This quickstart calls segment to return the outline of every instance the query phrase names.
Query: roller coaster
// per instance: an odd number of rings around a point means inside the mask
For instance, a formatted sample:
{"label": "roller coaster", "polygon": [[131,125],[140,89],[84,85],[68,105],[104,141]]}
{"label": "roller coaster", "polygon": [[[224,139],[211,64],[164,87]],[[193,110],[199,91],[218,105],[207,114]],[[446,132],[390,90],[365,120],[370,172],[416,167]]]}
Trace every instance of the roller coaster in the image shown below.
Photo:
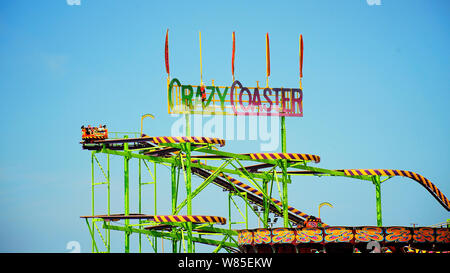
{"label": "roller coaster", "polygon": [[[317,227],[308,227],[303,223],[311,216],[288,205],[286,193],[281,201],[271,197],[269,188],[290,176],[317,175],[340,176],[371,181],[379,188],[381,181],[396,176],[405,176],[417,182],[432,194],[441,205],[449,210],[449,201],[427,178],[413,172],[398,170],[328,170],[307,165],[320,162],[320,157],[316,155],[285,153],[260,153],[238,154],[216,150],[212,147],[225,146],[225,140],[205,137],[156,137],[126,138],[101,140],[82,144],[83,148],[92,151],[92,168],[95,168],[94,162],[98,162],[96,154],[100,153],[123,157],[125,162],[124,178],[125,184],[125,210],[123,214],[113,214],[82,216],[88,224],[93,239],[95,222],[89,223],[87,219],[101,219],[104,230],[124,230],[126,238],[134,233],[154,236],[172,240],[176,251],[176,241],[188,240],[188,252],[193,252],[193,242],[210,244],[231,251],[258,252],[276,251],[303,252],[327,246],[329,253],[337,245],[344,249],[352,246],[357,247],[372,240],[382,242],[391,250],[398,246],[406,247],[412,245],[416,248],[438,251],[448,250],[449,228],[407,227],[392,227],[386,228],[381,226],[381,211],[379,211],[378,227],[331,227],[324,223]],[[172,189],[172,215],[148,215],[140,213],[134,214],[129,212],[128,167],[129,159],[136,159],[142,162],[171,165]],[[230,224],[228,229],[213,227],[226,224],[226,218],[206,215],[192,215],[192,199],[211,183],[217,185],[233,196],[241,197],[262,223],[264,228],[256,229],[232,230]],[[178,204],[177,200],[180,171],[190,181],[192,174],[205,180],[192,192],[189,181],[186,183],[187,199]],[[269,213],[284,218],[286,226],[282,228],[270,229]],[[195,236],[195,232],[200,233],[222,234],[224,238],[220,241]],[[200,162],[211,159],[220,162],[220,167]],[[257,205],[263,209],[263,217],[259,216],[252,205]],[[252,187],[231,176],[236,175],[249,181]],[[176,214],[187,205],[188,216]],[[129,224],[129,220],[139,220],[139,229]],[[125,220],[125,226],[116,226],[111,223]],[[125,250],[129,249],[127,238]],[[109,240],[105,246],[109,248]],[[343,247],[346,242],[349,246]]]}
{"label": "roller coaster", "polygon": [[[232,113],[235,104],[227,109],[223,104],[225,100],[214,100],[214,90],[218,90],[215,85],[205,87],[202,80],[198,90],[200,112],[195,109],[194,86],[182,85],[168,76],[167,82],[170,114],[177,110],[172,103],[178,103],[186,117],[186,136],[149,136],[142,133],[142,119],[148,115],[141,116],[141,133],[108,133],[105,126],[93,127],[82,127],[83,133],[82,149],[91,151],[91,182],[92,214],[80,217],[86,222],[92,242],[92,252],[111,252],[111,231],[122,232],[124,237],[124,252],[130,252],[130,237],[139,236],[139,253],[142,249],[142,236],[147,237],[154,252],[158,252],[157,239],[170,242],[172,252],[195,252],[196,243],[215,246],[213,252],[225,251],[230,252],[257,253],[365,252],[373,251],[366,246],[373,241],[378,245],[379,252],[450,252],[450,228],[446,227],[408,227],[402,226],[384,227],[382,223],[381,198],[381,184],[397,175],[416,182],[430,193],[446,210],[450,211],[450,203],[446,196],[430,181],[420,174],[406,170],[378,169],[329,169],[317,167],[321,159],[318,155],[286,152],[286,131],[284,117],[290,115],[280,115],[282,143],[281,152],[262,153],[234,153],[223,150],[226,144],[224,139],[201,136],[190,136],[189,121],[190,114],[204,113],[206,103],[219,103],[223,114]],[[294,177],[323,176],[342,177],[366,181],[375,185],[377,226],[350,227],[346,226],[329,226],[320,219],[288,205],[288,187]],[[212,183],[228,194],[228,218],[222,216],[194,214],[193,199]],[[123,184],[124,208],[122,213],[111,213],[110,196],[110,156],[123,160]],[[156,171],[159,164],[170,168],[170,182],[157,182],[171,184],[171,197],[166,199],[172,214],[160,216],[156,209]],[[130,211],[130,160],[138,161],[138,201],[138,212]],[[147,184],[154,184],[154,214],[145,214],[142,205],[142,187]],[[105,214],[95,214],[95,204],[94,187],[105,185],[108,198]],[[276,100],[283,114],[288,100],[280,88],[280,100]],[[232,209],[237,209],[244,221],[232,222]],[[262,227],[249,228],[250,217],[256,217]],[[273,227],[273,218],[282,218],[282,227]],[[231,90],[246,90],[243,86],[234,81]],[[143,172],[150,174],[152,182],[143,182]],[[201,182],[194,190],[192,180],[195,175]],[[86,136],[86,128],[97,133],[94,138]],[[167,47],[168,42],[166,33],[166,69],[169,76]],[[186,198],[179,203],[180,192],[184,187]],[[96,182],[96,172],[104,177],[106,181]],[[274,184],[278,190],[280,200],[274,198]],[[300,55],[302,59],[303,40],[300,35]],[[243,207],[234,202],[236,198],[243,200]],[[232,228],[238,225],[245,225],[244,229]],[[235,37],[233,32],[233,58]],[[295,92],[291,91],[291,102]],[[233,81],[234,77],[234,63],[233,59]],[[303,101],[297,101],[300,107]]]}

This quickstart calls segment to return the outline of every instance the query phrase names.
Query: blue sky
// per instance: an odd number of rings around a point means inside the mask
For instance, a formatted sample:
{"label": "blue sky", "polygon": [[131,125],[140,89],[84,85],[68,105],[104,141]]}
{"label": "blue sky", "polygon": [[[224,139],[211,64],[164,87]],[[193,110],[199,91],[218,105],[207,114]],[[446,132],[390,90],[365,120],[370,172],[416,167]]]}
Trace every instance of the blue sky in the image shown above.
{"label": "blue sky", "polygon": [[[265,81],[265,33],[269,31],[271,51],[271,86],[298,86],[298,36],[304,36],[304,118],[287,118],[287,152],[319,154],[323,160],[318,166],[331,169],[356,168],[378,168],[411,170],[428,177],[446,196],[450,195],[449,174],[449,66],[450,62],[449,1],[381,1],[381,5],[368,5],[365,0],[341,1],[164,1],[104,1],[82,0],[80,6],[69,6],[65,0],[53,1],[4,1],[0,6],[0,70],[2,149],[0,160],[1,252],[65,252],[68,241],[79,241],[82,251],[90,251],[89,232],[80,215],[90,214],[90,154],[80,148],[80,125],[106,123],[111,131],[140,131],[140,115],[151,112],[157,118],[146,122],[144,132],[156,136],[170,135],[170,126],[176,119],[167,115],[164,60],[164,40],[166,29],[170,29],[170,55],[171,75],[186,83],[199,84],[198,32],[202,31],[203,81],[230,85],[231,32],[236,31],[236,78],[250,86]],[[289,204],[307,213],[316,214],[318,205],[326,201],[333,204],[335,208],[323,208],[322,217],[329,225],[376,225],[374,186],[368,182],[334,177],[310,178],[296,177],[289,187]],[[450,215],[425,189],[412,180],[396,177],[382,185],[383,225],[430,225],[445,221]],[[194,213],[226,216],[227,196],[211,185],[194,203]],[[112,212],[119,212],[123,208],[121,161],[114,158],[112,177]],[[158,213],[168,214],[170,209],[168,170],[161,166],[158,170]],[[258,141],[227,141],[226,150],[234,152],[258,152]],[[122,251],[122,237],[118,236],[113,243],[113,250]],[[153,209],[150,204],[144,212],[151,213]],[[131,201],[132,209],[137,207],[136,201]],[[137,165],[132,161],[132,172]],[[99,192],[100,201],[105,197]]]}

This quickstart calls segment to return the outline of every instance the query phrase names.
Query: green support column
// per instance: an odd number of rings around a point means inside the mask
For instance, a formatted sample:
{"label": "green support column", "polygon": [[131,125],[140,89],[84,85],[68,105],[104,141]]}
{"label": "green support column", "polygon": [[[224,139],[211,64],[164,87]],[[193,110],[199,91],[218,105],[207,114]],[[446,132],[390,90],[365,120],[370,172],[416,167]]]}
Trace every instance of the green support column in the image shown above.
{"label": "green support column", "polygon": [[284,227],[287,228],[289,227],[288,208],[288,191],[287,186],[289,178],[288,179],[287,170],[287,162],[286,160],[282,160],[282,169],[283,175],[282,184],[283,188],[282,191],[283,195],[282,199],[283,213],[283,219]]}
{"label": "green support column", "polygon": [[[191,144],[189,143],[185,143],[184,148],[185,148],[186,158],[186,164],[185,169],[186,175],[186,179],[185,184],[186,182],[187,202],[187,215],[192,215],[192,209],[191,174]],[[188,253],[192,253],[193,252],[192,229],[192,223],[187,223],[188,243]],[[189,137],[191,136],[190,127],[190,114],[186,112],[185,116],[186,126],[186,136]]]}
{"label": "green support column", "polygon": [[[92,151],[91,156],[91,204],[92,216],[96,215],[95,214],[94,197],[94,183],[95,185],[94,176],[94,161],[95,151]],[[95,251],[95,243],[93,235],[92,237],[92,253],[96,252]],[[87,222],[87,219],[86,220]],[[93,223],[93,220],[92,221]]]}
{"label": "green support column", "polygon": [[[283,187],[282,192],[283,220],[284,226],[285,228],[289,227],[288,209],[288,191],[287,186],[289,178],[288,179],[287,170],[287,160],[283,159],[281,163],[282,173],[283,173],[282,186]],[[281,116],[281,135],[282,153],[286,153],[286,131],[285,120],[285,116]]]}
{"label": "green support column", "polygon": [[285,116],[281,116],[281,138],[282,152],[285,153],[286,151],[286,131],[285,120]]}
{"label": "green support column", "polygon": [[[142,206],[141,202],[142,188],[141,190],[142,185],[141,168],[141,160],[143,159],[139,159],[138,164],[138,177],[139,189],[138,187],[139,195],[139,214],[143,213],[142,212]],[[141,237],[141,233],[139,233],[139,253],[141,253],[142,249]],[[142,220],[139,220],[139,224],[142,224]]]}
{"label": "green support column", "polygon": [[[125,209],[124,213],[127,217],[129,214],[129,163],[130,157],[128,156],[124,156],[124,211]],[[130,241],[130,233],[127,231],[125,231],[125,253],[129,253]],[[124,151],[126,152],[130,151],[128,149],[128,143],[124,143]],[[129,223],[129,219],[125,219],[125,227],[128,227]],[[128,136],[123,137],[128,139]]]}
{"label": "green support column", "polygon": [[[192,196],[191,175],[191,143],[185,143],[186,163],[185,169],[186,173],[186,179],[187,209],[187,215],[192,215]],[[193,252],[192,231],[192,223],[188,222],[187,224],[188,230],[187,229],[188,237],[188,253],[192,253]]]}
{"label": "green support column", "polygon": [[376,195],[376,201],[377,219],[377,226],[380,227],[382,226],[382,218],[381,199],[381,187],[380,176],[372,176],[372,180],[374,185],[375,185]]}
{"label": "green support column", "polygon": [[[156,169],[156,163],[154,163],[154,167],[153,172],[154,179],[153,183],[154,187],[154,215],[157,215],[157,186]],[[155,249],[157,249],[158,245],[157,238],[156,239],[155,237],[154,242]]]}
{"label": "green support column", "polygon": [[[109,216],[110,214],[110,156],[111,155],[107,154],[107,212]],[[110,230],[108,230],[107,233],[107,252],[110,253]]]}
{"label": "green support column", "polygon": [[154,179],[153,183],[154,187],[154,212],[156,216],[157,214],[157,180],[156,167],[156,163],[153,163],[154,165],[153,173]]}
{"label": "green support column", "polygon": [[[177,195],[178,189],[177,185],[176,166],[177,165],[173,164],[171,166],[171,184],[172,208],[172,215],[176,214],[177,200]],[[177,251],[177,240],[173,239],[175,240],[172,240],[172,253],[176,253]],[[175,231],[175,229],[172,229],[172,231]]]}

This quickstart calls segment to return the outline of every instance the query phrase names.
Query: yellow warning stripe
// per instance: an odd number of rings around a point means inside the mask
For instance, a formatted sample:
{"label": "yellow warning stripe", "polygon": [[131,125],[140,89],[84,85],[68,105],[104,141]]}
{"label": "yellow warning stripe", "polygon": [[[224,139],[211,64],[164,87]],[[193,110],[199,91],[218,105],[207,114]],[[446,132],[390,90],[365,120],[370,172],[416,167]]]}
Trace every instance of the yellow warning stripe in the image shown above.
{"label": "yellow warning stripe", "polygon": [[274,160],[285,159],[295,161],[314,161],[315,163],[319,163],[320,161],[320,157],[316,155],[304,154],[292,153],[294,154],[288,153],[250,153],[249,155],[251,159],[256,160]]}
{"label": "yellow warning stripe", "polygon": [[161,137],[153,137],[152,141],[157,144],[174,143],[184,143],[188,142],[193,143],[198,143],[217,144],[223,147],[225,144],[225,140],[217,138],[203,137],[189,137],[181,136],[175,137],[167,136],[163,136]]}
{"label": "yellow warning stripe", "polygon": [[226,219],[222,217],[214,216],[191,215],[154,215],[153,218],[155,222],[167,223],[174,222],[183,222],[204,223],[217,223],[224,224],[226,223]]}
{"label": "yellow warning stripe", "polygon": [[342,171],[344,171],[345,175],[352,176],[365,175],[394,176],[400,176],[407,177],[414,180],[418,182],[430,192],[441,205],[449,211],[450,211],[450,202],[446,196],[430,181],[421,175],[414,172],[402,170],[382,169],[346,169]]}

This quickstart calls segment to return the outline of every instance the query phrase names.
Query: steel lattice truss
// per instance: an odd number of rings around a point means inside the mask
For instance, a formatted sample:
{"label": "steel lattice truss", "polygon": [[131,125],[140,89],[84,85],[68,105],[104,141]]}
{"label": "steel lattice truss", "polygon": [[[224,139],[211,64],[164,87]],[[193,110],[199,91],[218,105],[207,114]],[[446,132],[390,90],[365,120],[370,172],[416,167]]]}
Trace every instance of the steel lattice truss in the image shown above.
{"label": "steel lattice truss", "polygon": [[[248,210],[257,217],[266,231],[268,238],[272,238],[268,245],[273,245],[273,238],[269,213],[282,218],[286,236],[299,233],[286,231],[299,229],[310,215],[288,205],[288,195],[287,186],[294,176],[338,176],[368,181],[374,184],[377,200],[377,224],[381,228],[382,222],[380,190],[382,183],[395,176],[404,176],[417,182],[432,194],[435,199],[446,209],[450,208],[450,202],[441,191],[425,177],[410,171],[375,169],[354,169],[332,170],[316,167],[320,160],[318,155],[295,153],[254,153],[236,154],[217,149],[225,145],[224,139],[204,137],[151,137],[147,136],[130,138],[125,137],[93,141],[89,143],[82,142],[83,149],[92,150],[92,216],[81,216],[86,220],[92,239],[92,251],[101,252],[96,238],[100,237],[107,252],[110,250],[110,230],[121,231],[125,233],[125,252],[130,251],[130,234],[139,234],[139,251],[141,247],[141,235],[147,236],[156,252],[157,238],[172,240],[172,252],[195,252],[195,243],[202,243],[216,246],[214,252],[224,249],[230,252],[237,251],[252,252],[262,248],[247,247],[258,245],[257,241],[248,239],[249,234],[261,234],[236,230],[232,228],[231,213],[231,203],[235,205],[243,217],[246,228],[248,228]],[[217,216],[192,214],[192,200],[210,184],[215,184],[229,193],[229,219]],[[109,199],[110,172],[109,167],[110,155],[124,159],[124,213],[111,215]],[[171,215],[157,215],[156,210],[156,168],[158,164],[169,166],[171,170]],[[141,214],[141,187],[146,184],[141,182],[141,169],[147,169],[154,179],[155,191],[155,215]],[[139,213],[131,213],[129,207],[129,160],[139,160]],[[107,184],[108,198],[108,210],[106,214],[94,215],[94,186]],[[446,249],[450,239],[449,229],[440,229],[439,249]],[[107,182],[95,183],[94,177],[94,169],[100,169]],[[186,199],[178,203],[178,195],[180,188],[180,180],[184,180]],[[245,201],[245,213],[233,202],[236,197]],[[192,175],[199,177],[204,181],[192,190]],[[107,156],[107,167],[103,167],[98,158],[101,153]],[[273,190],[275,183],[279,191],[280,200],[273,198]],[[101,222],[106,234],[102,234],[97,222]],[[323,223],[321,229],[333,228]],[[179,214],[182,209],[186,209],[187,214],[183,215]],[[229,225],[224,228],[216,225]],[[322,240],[322,244],[331,243]],[[433,244],[438,239],[433,237]],[[137,221],[136,225],[129,221]]]}

